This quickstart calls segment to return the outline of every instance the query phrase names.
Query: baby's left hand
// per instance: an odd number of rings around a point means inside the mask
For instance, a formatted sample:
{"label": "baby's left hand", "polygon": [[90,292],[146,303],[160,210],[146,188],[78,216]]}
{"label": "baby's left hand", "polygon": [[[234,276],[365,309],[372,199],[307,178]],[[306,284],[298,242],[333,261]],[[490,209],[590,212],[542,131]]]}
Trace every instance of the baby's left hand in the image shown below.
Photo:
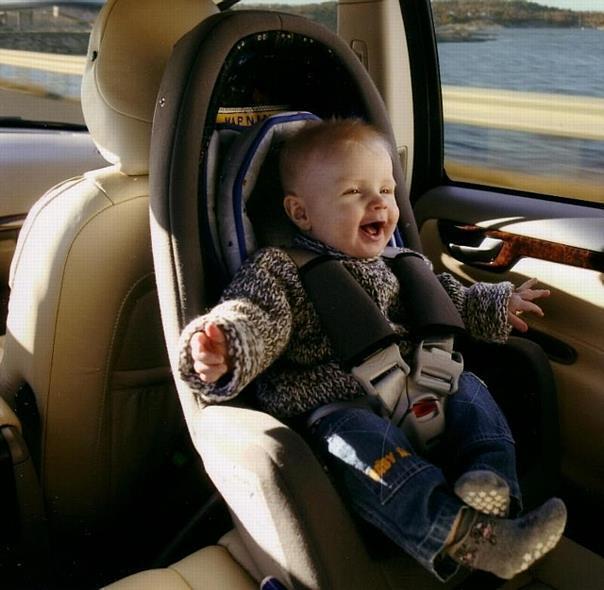
{"label": "baby's left hand", "polygon": [[508,307],[508,320],[513,327],[522,333],[528,331],[528,326],[519,316],[524,312],[534,313],[542,318],[544,314],[541,308],[533,302],[536,299],[549,296],[551,292],[547,289],[532,289],[538,282],[536,278],[532,278],[527,281],[515,289],[509,300]]}

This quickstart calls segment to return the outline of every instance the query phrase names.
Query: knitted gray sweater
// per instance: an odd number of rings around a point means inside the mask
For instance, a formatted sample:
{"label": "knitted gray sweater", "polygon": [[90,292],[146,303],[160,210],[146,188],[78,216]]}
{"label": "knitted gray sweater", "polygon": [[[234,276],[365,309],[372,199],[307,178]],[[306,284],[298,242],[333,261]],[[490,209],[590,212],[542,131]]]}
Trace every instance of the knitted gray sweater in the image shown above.
{"label": "knitted gray sweater", "polygon": [[[244,264],[224,293],[216,307],[189,323],[183,331],[180,341],[180,374],[203,401],[212,403],[230,400],[255,379],[257,401],[262,409],[278,417],[291,417],[332,401],[353,399],[365,394],[359,383],[339,366],[313,306],[301,284],[296,266],[286,252],[276,248],[264,248]],[[511,327],[507,320],[507,305],[514,286],[509,281],[495,284],[477,283],[467,289],[449,274],[443,273],[438,278],[459,311],[469,333],[479,339],[502,342],[510,335]],[[365,259],[350,258],[319,243],[303,238],[300,244],[309,249],[337,257],[376,303],[393,328],[401,337],[401,354],[407,358],[412,350],[406,327],[406,313],[401,301],[399,282],[381,257]],[[194,370],[190,346],[191,335],[213,322],[222,328],[227,340],[229,356],[233,364],[232,373],[213,384],[204,384]]]}

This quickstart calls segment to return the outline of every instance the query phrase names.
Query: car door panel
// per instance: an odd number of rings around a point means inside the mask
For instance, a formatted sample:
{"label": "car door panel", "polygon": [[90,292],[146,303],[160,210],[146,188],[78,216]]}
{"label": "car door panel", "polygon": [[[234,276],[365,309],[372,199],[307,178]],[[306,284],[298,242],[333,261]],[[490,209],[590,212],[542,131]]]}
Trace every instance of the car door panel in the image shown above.
{"label": "car door panel", "polygon": [[551,297],[538,301],[545,314],[542,319],[531,314],[527,319],[531,329],[528,336],[540,343],[549,355],[557,382],[560,416],[562,453],[561,462],[563,476],[573,485],[604,498],[604,440],[601,435],[604,428],[604,281],[604,211],[597,207],[457,187],[446,187],[430,190],[417,203],[415,209],[424,249],[438,272],[447,271],[466,284],[476,281],[510,281],[517,285],[531,277],[538,277],[540,286],[551,290]]}

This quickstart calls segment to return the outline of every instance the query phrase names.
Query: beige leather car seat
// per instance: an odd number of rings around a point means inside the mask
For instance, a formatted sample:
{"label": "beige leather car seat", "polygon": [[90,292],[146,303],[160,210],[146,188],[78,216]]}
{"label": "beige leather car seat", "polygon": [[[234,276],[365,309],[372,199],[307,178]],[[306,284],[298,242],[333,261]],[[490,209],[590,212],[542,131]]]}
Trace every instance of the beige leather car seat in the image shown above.
{"label": "beige leather car seat", "polygon": [[233,559],[227,550],[221,546],[210,546],[201,549],[168,567],[143,571],[119,580],[108,586],[106,590],[254,590],[258,588],[258,583],[238,564]]}
{"label": "beige leather car seat", "polygon": [[[601,590],[604,574],[604,559],[564,537],[558,547],[528,570],[510,581],[479,579],[467,584],[467,580],[459,585],[459,579],[444,584],[420,571],[409,563],[402,565],[398,559],[383,560],[382,565],[384,577],[379,586],[375,585],[363,586],[368,590],[376,588],[392,590],[458,590],[470,588],[509,590]],[[107,586],[107,590],[235,590],[250,590],[258,587],[230,557],[223,547],[212,546],[199,550],[167,568],[143,571]]]}
{"label": "beige leather car seat", "polygon": [[175,41],[201,20],[218,11],[211,0],[107,0],[92,30],[82,86],[82,107],[88,128],[99,150],[112,165],[65,181],[48,191],[32,208],[20,234],[10,274],[11,291],[4,356],[0,368],[0,394],[17,411],[37,469],[52,539],[77,538],[78,545],[110,523],[120,507],[126,515],[135,499],[138,505],[148,493],[140,487],[159,468],[175,438],[183,429],[161,332],[150,245],[148,205],[148,154],[154,104],[163,69]]}

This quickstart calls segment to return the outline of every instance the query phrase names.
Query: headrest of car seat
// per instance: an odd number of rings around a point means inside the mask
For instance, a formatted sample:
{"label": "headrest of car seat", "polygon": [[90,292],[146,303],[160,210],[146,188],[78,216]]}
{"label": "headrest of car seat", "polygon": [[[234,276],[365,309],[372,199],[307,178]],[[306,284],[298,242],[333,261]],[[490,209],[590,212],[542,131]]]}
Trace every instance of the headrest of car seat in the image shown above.
{"label": "headrest of car seat", "polygon": [[219,11],[211,0],[112,0],[108,0],[96,19],[90,38],[86,66],[82,82],[82,107],[86,123],[99,150],[109,162],[119,164],[121,171],[130,175],[148,173],[148,157],[152,120],[156,97],[164,67],[177,40],[203,19]]}
{"label": "headrest of car seat", "polygon": [[[259,247],[267,245],[289,247],[297,230],[287,217],[283,205],[283,190],[280,179],[278,162],[280,149],[284,141],[311,121],[320,121],[319,117],[309,112],[297,111],[273,115],[250,127],[244,127],[238,131],[229,125],[225,130],[219,124],[210,139],[206,161],[206,190],[200,190],[202,215],[209,231],[204,243],[206,251],[215,260],[227,279],[231,278],[247,258]],[[392,245],[402,245],[397,232]],[[220,169],[220,173],[216,176],[215,169]]]}
{"label": "headrest of car seat", "polygon": [[[238,137],[234,138],[222,163],[217,165],[221,168],[219,185],[213,190],[211,172],[207,176],[210,182],[206,191],[207,205],[208,224],[213,247],[221,264],[230,278],[241,265],[257,248],[259,243],[266,242],[272,245],[288,245],[288,229],[291,225],[285,216],[281,202],[283,197],[278,169],[277,155],[280,144],[310,121],[321,120],[310,112],[286,112],[272,116],[240,133]],[[217,151],[216,145],[222,132],[219,127],[210,140],[209,153]],[[209,154],[207,160],[208,167],[213,166],[214,157]],[[261,170],[267,171],[261,178]]]}

